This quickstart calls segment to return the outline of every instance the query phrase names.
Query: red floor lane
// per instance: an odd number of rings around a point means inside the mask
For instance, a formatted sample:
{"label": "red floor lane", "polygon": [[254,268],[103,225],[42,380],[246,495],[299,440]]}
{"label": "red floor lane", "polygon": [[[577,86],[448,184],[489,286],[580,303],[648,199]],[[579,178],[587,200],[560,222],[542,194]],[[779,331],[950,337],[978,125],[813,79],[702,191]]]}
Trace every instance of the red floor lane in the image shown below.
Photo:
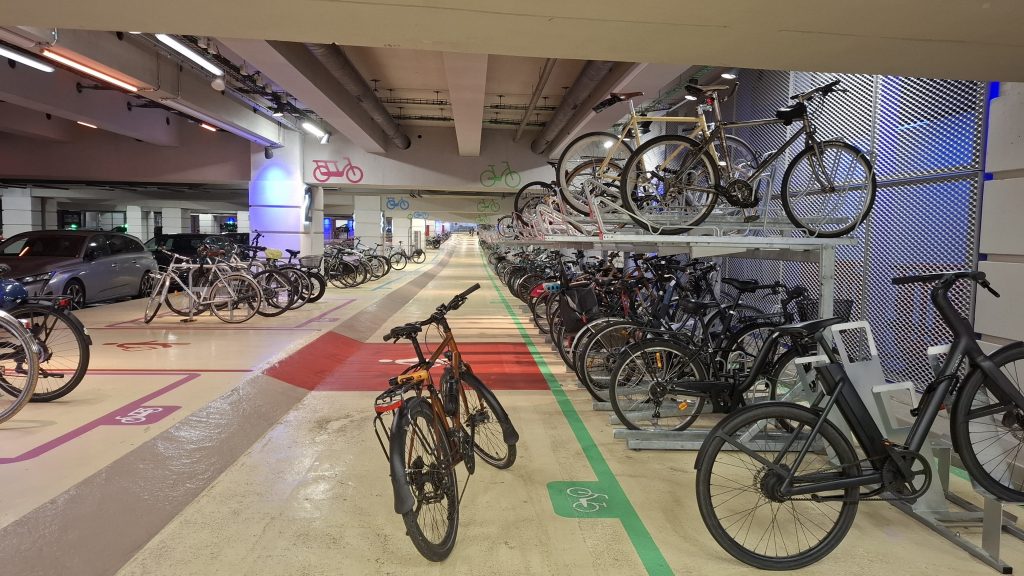
{"label": "red floor lane", "polygon": [[[409,344],[363,343],[334,332],[328,332],[287,358],[277,363],[266,371],[267,375],[308,390],[325,391],[365,391],[384,390],[389,378],[398,374],[410,363],[415,353]],[[476,374],[491,388],[497,390],[546,390],[548,386],[525,344],[519,343],[460,343],[460,349]]]}

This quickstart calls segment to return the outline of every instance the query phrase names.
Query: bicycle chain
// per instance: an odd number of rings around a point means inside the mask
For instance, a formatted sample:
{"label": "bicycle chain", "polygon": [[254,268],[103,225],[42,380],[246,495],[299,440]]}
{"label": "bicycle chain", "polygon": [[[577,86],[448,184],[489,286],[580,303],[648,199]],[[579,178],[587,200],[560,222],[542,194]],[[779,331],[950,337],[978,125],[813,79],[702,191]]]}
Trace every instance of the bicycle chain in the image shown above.
{"label": "bicycle chain", "polygon": [[[881,485],[877,488],[866,492],[866,496],[858,496],[857,500],[842,498],[844,499],[822,498],[820,497],[816,498],[812,496],[804,498],[788,498],[786,502],[800,502],[807,501],[819,503],[830,502],[838,502],[851,503],[864,502],[885,501],[889,502],[896,501],[907,501],[911,499],[909,498],[895,496],[889,497],[872,496],[872,495],[888,489]],[[833,466],[816,471],[823,472],[838,471],[843,467],[839,466]],[[863,459],[856,462],[858,464],[871,463],[871,459]],[[912,498],[916,500],[919,496]]]}

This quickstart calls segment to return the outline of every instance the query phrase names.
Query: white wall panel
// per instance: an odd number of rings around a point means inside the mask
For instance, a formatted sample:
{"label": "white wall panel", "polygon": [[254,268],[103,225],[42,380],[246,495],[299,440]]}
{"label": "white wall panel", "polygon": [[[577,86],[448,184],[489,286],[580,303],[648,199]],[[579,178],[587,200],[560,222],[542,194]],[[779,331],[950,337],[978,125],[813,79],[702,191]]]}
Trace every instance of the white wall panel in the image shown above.
{"label": "white wall panel", "polygon": [[975,330],[983,334],[1014,340],[1024,340],[1024,287],[1024,265],[1014,263],[994,262],[987,261],[979,263],[979,269],[987,274],[994,289],[1000,293],[1002,297],[997,299],[984,290],[977,290]]}
{"label": "white wall panel", "polygon": [[982,210],[981,252],[988,254],[1009,254],[1020,255],[1024,254],[1024,221],[1024,177],[1004,180],[992,180],[985,183]]}
{"label": "white wall panel", "polygon": [[993,172],[1024,169],[1024,83],[1001,83],[999,97],[991,100],[988,137],[988,147],[986,157],[986,171]]}

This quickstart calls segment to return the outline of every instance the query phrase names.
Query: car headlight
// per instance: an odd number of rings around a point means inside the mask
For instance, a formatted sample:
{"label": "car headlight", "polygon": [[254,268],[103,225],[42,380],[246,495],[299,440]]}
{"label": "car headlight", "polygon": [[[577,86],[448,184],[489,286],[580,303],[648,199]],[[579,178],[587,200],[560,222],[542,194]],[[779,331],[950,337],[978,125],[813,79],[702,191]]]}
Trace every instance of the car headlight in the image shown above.
{"label": "car headlight", "polygon": [[18,278],[17,277],[16,281],[23,284],[28,284],[32,283],[49,281],[56,272],[48,272],[46,273]]}

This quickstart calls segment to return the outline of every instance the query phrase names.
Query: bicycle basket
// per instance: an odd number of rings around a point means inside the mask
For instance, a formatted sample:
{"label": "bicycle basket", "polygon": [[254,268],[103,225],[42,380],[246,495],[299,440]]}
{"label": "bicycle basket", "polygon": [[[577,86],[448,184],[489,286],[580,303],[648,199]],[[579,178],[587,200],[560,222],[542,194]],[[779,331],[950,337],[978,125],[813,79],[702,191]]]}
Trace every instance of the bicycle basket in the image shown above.
{"label": "bicycle basket", "polygon": [[306,268],[320,268],[322,260],[322,256],[316,255],[314,256],[303,256],[299,258],[299,262],[301,267]]}
{"label": "bicycle basket", "polygon": [[[819,315],[820,300],[812,298],[803,298],[795,301],[798,315],[801,321],[807,321],[819,319]],[[849,322],[852,314],[853,305],[853,301],[849,299],[835,299],[833,305],[833,316],[839,317],[845,322]]]}

